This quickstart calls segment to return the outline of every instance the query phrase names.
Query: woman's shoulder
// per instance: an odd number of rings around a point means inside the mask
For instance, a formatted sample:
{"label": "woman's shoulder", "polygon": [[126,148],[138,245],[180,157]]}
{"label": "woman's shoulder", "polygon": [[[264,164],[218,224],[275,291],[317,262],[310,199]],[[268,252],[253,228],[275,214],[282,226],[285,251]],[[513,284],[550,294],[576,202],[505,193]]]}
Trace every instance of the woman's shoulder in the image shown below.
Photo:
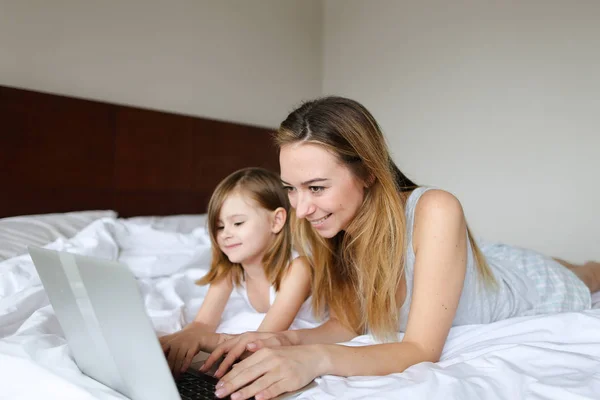
{"label": "woman's shoulder", "polygon": [[465,220],[464,214],[461,203],[455,195],[447,191],[435,188],[432,188],[422,193],[419,198],[415,206],[414,215],[414,220],[415,234],[420,237],[419,232],[423,234],[428,231],[432,230],[440,232],[440,228],[446,227],[450,229],[460,229],[464,226]]}
{"label": "woman's shoulder", "polygon": [[402,193],[401,195],[405,212],[407,227],[407,231],[411,237],[416,222],[420,222],[424,216],[427,217],[434,213],[443,213],[455,214],[459,209],[462,213],[462,208],[458,199],[452,193],[435,187],[425,186],[419,186],[411,191]]}
{"label": "woman's shoulder", "polygon": [[464,217],[461,203],[455,195],[447,191],[436,188],[424,188],[415,200],[414,211],[416,220],[424,218],[441,218]]}
{"label": "woman's shoulder", "polygon": [[455,195],[442,189],[422,187],[419,193],[414,193],[419,195],[416,204],[417,211],[430,210],[454,210],[458,207],[462,210],[461,203]]}

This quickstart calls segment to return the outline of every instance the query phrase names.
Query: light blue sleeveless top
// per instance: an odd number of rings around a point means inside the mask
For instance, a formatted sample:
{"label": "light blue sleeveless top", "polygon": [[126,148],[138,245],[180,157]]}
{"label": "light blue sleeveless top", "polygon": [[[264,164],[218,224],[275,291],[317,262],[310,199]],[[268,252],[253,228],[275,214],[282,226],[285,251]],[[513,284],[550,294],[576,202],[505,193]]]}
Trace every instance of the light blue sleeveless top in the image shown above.
{"label": "light blue sleeveless top", "polygon": [[[496,288],[486,286],[480,278],[469,241],[467,239],[468,255],[465,280],[453,326],[488,323],[512,317],[589,309],[591,305],[591,296],[588,288],[576,275],[551,258],[534,251],[502,244],[485,243],[481,240],[476,240],[498,284]],[[405,264],[406,286],[406,299],[400,310],[399,323],[399,331],[405,331],[412,298],[415,257],[413,246],[413,230],[415,209],[418,201],[425,192],[436,188],[420,187],[412,192],[407,201],[405,209],[406,217],[407,247]]]}

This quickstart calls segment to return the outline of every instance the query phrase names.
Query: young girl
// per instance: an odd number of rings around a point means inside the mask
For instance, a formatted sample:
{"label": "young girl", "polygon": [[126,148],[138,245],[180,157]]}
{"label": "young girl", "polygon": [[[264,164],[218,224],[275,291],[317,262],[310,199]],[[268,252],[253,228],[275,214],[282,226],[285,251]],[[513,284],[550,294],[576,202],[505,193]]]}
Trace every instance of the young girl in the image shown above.
{"label": "young girl", "polygon": [[290,208],[287,193],[283,190],[279,177],[274,173],[261,168],[246,168],[233,173],[227,177],[218,185],[211,198],[208,208],[208,225],[212,246],[212,260],[209,272],[197,282],[202,285],[209,284],[209,289],[195,319],[181,331],[161,337],[160,341],[173,373],[177,375],[188,368],[193,358],[200,350],[209,352],[231,335],[215,333],[227,302],[234,288],[238,290],[254,310],[267,314],[257,330],[276,332],[288,329],[297,315],[303,318],[310,318],[311,308],[309,298],[311,275],[311,269],[305,258],[299,257],[292,261],[291,234],[287,216]]}
{"label": "young girl", "polygon": [[[312,296],[315,311],[328,305],[331,318],[318,328],[274,333],[245,333],[222,343],[204,363],[203,371],[222,355],[228,353],[214,376],[221,378],[215,395],[239,400],[254,397],[261,400],[301,387],[319,375],[329,374],[342,376],[383,375],[402,371],[418,362],[438,362],[451,327],[455,325],[482,324],[517,316],[582,310],[590,307],[590,292],[600,290],[600,264],[591,262],[579,267],[558,261],[529,250],[475,241],[468,229],[460,202],[451,194],[442,190],[419,187],[400,172],[392,160],[383,136],[373,116],[359,102],[339,97],[329,97],[307,102],[290,114],[275,135],[280,151],[281,179],[288,192],[293,211],[294,232],[300,252],[310,257],[314,270]],[[371,333],[384,343],[360,347],[335,345],[364,333]],[[246,350],[255,351],[225,375],[227,368]],[[402,342],[397,341],[397,331],[405,332]]]}

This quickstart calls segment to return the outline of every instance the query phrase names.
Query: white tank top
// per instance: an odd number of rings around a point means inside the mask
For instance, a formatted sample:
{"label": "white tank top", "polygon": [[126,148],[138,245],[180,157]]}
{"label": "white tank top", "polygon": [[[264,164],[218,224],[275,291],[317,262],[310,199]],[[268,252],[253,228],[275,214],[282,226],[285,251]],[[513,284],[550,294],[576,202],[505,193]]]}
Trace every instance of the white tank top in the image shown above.
{"label": "white tank top", "polygon": [[[312,311],[312,298],[310,295],[303,303],[289,329],[304,329],[311,328],[323,322],[313,316]],[[259,313],[252,305],[248,296],[247,290],[243,279],[239,286],[235,287],[237,292],[244,300],[251,309],[257,313],[265,315],[267,313]],[[271,307],[274,303],[277,295],[274,286],[270,286],[269,301]]]}

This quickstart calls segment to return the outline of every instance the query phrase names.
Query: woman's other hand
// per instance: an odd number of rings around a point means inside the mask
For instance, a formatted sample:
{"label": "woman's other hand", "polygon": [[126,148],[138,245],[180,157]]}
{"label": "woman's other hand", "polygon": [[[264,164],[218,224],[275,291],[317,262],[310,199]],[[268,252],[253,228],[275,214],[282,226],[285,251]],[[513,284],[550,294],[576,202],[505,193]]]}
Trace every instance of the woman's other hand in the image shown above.
{"label": "woman's other hand", "polygon": [[321,374],[327,359],[321,345],[306,345],[302,346],[281,346],[276,348],[264,347],[237,364],[220,380],[216,387],[216,397],[223,397],[231,394],[231,400],[240,400],[254,397],[258,400],[270,399],[283,393],[293,391],[304,387]]}
{"label": "woman's other hand", "polygon": [[225,355],[219,367],[215,373],[215,377],[219,378],[225,374],[234,363],[243,356],[246,351],[255,352],[265,347],[274,348],[293,345],[290,339],[282,332],[277,333],[261,332],[249,332],[237,336],[222,343],[216,348],[206,360],[200,371],[205,372],[209,370],[215,362]]}

